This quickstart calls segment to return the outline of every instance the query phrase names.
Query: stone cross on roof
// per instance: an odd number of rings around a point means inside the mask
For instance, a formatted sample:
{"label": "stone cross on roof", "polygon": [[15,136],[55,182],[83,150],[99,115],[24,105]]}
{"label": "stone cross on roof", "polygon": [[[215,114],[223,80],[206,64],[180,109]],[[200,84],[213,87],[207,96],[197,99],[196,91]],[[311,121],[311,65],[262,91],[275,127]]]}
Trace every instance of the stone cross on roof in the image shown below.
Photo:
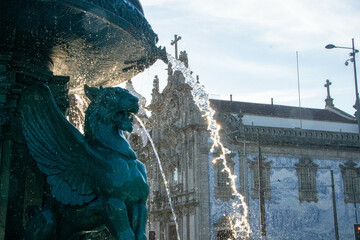
{"label": "stone cross on roof", "polygon": [[178,59],[178,50],[177,43],[180,39],[181,41],[181,36],[174,35],[174,40],[171,41],[171,45],[175,45],[175,58]]}
{"label": "stone cross on roof", "polygon": [[326,82],[327,83],[323,86],[327,88],[327,98],[325,100],[326,103],[325,108],[330,107],[334,107],[333,100],[333,98],[331,98],[330,93],[330,85],[332,84],[327,78]]}
{"label": "stone cross on roof", "polygon": [[327,83],[323,86],[327,88],[327,96],[329,99],[330,95],[330,85],[332,84],[327,78],[326,82]]}

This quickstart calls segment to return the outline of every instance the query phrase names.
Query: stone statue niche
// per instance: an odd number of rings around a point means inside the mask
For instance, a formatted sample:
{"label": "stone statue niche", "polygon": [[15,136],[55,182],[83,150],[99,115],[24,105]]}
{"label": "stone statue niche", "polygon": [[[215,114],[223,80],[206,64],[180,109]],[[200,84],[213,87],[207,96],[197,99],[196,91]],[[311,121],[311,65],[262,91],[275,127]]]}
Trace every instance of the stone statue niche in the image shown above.
{"label": "stone statue niche", "polygon": [[97,232],[107,229],[114,239],[121,240],[146,240],[145,230],[147,218],[146,201],[149,191],[145,168],[124,138],[123,131],[132,132],[133,115],[139,111],[138,99],[122,88],[98,88],[85,86],[85,93],[91,101],[86,112],[85,121],[85,137],[66,120],[57,107],[48,87],[43,84],[36,84],[25,91],[22,97],[21,108],[24,135],[31,154],[35,160],[40,171],[46,175],[46,179],[51,188],[52,197],[42,210],[38,205],[28,208],[26,214],[27,222],[24,233],[24,239],[38,240],[57,239],[55,240],[83,239],[85,233]]}

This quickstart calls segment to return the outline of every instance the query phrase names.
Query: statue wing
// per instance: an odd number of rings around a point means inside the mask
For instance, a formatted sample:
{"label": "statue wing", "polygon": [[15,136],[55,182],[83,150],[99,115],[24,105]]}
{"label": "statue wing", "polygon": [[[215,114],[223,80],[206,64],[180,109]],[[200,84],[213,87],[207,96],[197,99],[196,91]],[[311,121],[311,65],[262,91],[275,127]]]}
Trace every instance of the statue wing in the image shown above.
{"label": "statue wing", "polygon": [[67,121],[58,108],[51,93],[49,88],[43,84],[38,84],[26,90],[22,96],[21,110],[23,121],[23,131],[31,154],[36,161],[39,168],[43,173],[47,175],[47,181],[52,187],[52,194],[56,199],[64,204],[79,205],[89,202],[95,198],[94,190],[98,184],[97,176],[109,170],[109,168],[102,159],[91,147],[86,141],[84,137],[72,124]]}

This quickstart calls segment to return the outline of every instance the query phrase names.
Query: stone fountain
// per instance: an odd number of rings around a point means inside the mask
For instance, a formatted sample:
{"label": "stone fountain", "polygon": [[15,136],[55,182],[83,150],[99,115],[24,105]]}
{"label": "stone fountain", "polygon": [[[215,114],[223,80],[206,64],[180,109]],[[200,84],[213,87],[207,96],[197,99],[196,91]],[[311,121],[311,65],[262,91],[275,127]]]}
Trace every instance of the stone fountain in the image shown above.
{"label": "stone fountain", "polygon": [[48,85],[60,110],[64,113],[68,106],[67,97],[68,91],[82,91],[84,83],[94,87],[106,87],[115,85],[128,80],[151,65],[158,59],[167,60],[165,50],[156,46],[157,36],[153,31],[144,16],[143,10],[138,0],[0,0],[0,156],[0,239],[21,239],[25,222],[25,210],[34,205],[46,207],[45,199],[49,198],[50,190],[43,175],[29,153],[25,138],[22,132],[19,104],[25,89],[40,83],[44,83]]}

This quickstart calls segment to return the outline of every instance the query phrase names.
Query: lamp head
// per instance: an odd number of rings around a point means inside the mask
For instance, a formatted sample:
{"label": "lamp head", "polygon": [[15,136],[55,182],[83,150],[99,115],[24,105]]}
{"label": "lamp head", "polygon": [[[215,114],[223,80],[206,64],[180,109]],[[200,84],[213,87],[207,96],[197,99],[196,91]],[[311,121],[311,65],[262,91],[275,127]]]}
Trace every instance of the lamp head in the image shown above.
{"label": "lamp head", "polygon": [[324,47],[327,49],[332,49],[336,47],[336,46],[332,44],[329,44]]}

